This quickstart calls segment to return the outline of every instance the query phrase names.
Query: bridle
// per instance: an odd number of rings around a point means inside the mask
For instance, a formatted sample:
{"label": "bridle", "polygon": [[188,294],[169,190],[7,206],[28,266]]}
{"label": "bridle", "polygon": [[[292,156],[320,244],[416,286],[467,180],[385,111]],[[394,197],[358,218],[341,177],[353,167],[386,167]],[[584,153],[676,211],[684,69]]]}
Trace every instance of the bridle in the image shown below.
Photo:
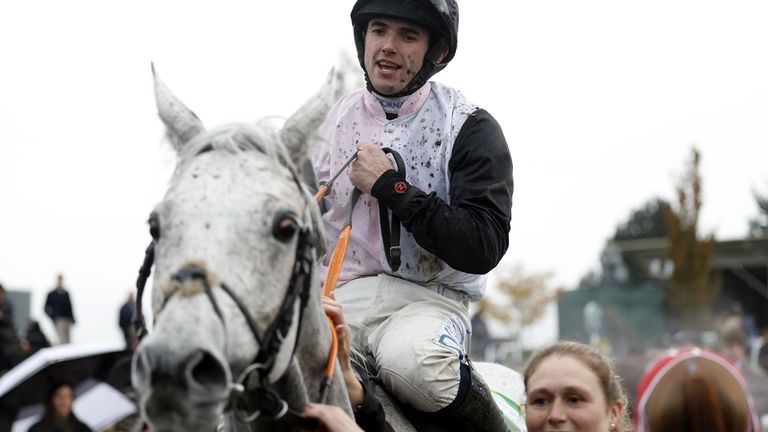
{"label": "bridle", "polygon": [[[250,423],[257,420],[283,421],[300,428],[314,430],[318,425],[317,421],[306,417],[291,408],[270,383],[269,377],[286,336],[294,320],[294,314],[298,309],[299,319],[293,344],[292,359],[298,344],[303,316],[310,294],[313,265],[318,237],[316,230],[310,229],[311,224],[299,224],[298,236],[294,264],[287,292],[275,318],[268,327],[262,340],[257,331],[255,322],[244,304],[224,282],[218,284],[238,307],[259,346],[259,350],[251,363],[232,384],[228,409],[232,410],[240,421]],[[139,338],[143,338],[147,332],[142,306],[144,289],[154,263],[154,249],[161,233],[157,213],[152,213],[148,221],[152,240],[145,251],[145,255],[136,284],[137,296],[134,327]],[[158,314],[162,311],[171,297],[184,280],[194,280],[201,284],[216,314],[225,327],[225,322],[203,268],[195,265],[188,265],[173,275],[178,287],[166,296]],[[399,220],[393,215],[391,223],[391,233],[382,234],[387,260],[394,272],[399,266]],[[328,318],[332,341],[327,363],[320,389],[319,402],[324,403],[331,384],[338,347],[338,343],[333,322]],[[353,155],[313,198],[318,202],[329,191],[332,183],[357,156]],[[336,270],[330,269],[324,286],[324,295],[329,295],[335,287],[341,262]],[[279,156],[280,163],[288,170],[303,197],[304,191],[298,176],[292,166]],[[383,148],[384,152],[393,156],[398,172],[405,174],[403,160],[397,152],[388,148]],[[351,229],[352,210],[361,193],[356,189],[351,195],[349,220],[345,229]],[[387,209],[381,209],[380,217],[383,229],[387,224]],[[346,244],[343,248],[338,245],[333,255],[339,254],[342,262]],[[210,144],[203,147],[197,155],[213,150]],[[278,229],[281,218],[277,218],[277,224],[273,225],[273,234]],[[307,214],[306,200],[303,214]],[[254,145],[255,149],[264,152],[258,146]],[[251,379],[256,371],[255,379]]]}
{"label": "bridle", "polygon": [[[258,332],[255,321],[240,298],[223,282],[218,285],[238,307],[259,347],[254,359],[231,385],[228,410],[232,410],[239,420],[248,423],[258,420],[283,421],[304,429],[314,429],[318,424],[316,420],[307,418],[289,407],[287,402],[274,388],[269,377],[274,368],[277,357],[298,311],[298,325],[293,343],[292,359],[298,344],[304,311],[309,299],[312,279],[312,269],[319,234],[311,228],[312,224],[300,223],[298,227],[297,242],[294,263],[287,291],[275,317],[261,338]],[[161,236],[160,224],[157,214],[153,212],[148,221],[152,239],[146,250],[136,283],[137,291],[136,310],[133,323],[139,338],[143,338],[148,333],[142,307],[144,289],[154,263],[155,247]],[[187,265],[171,277],[179,284],[190,279],[201,284],[219,320],[226,326],[225,321],[208,281],[204,268],[197,265]],[[280,156],[282,165],[291,172],[293,178],[303,197],[304,191],[295,170]],[[324,401],[330,381],[327,376],[321,387],[320,403]],[[177,292],[177,288],[166,296],[158,314],[162,311],[172,296]],[[202,148],[196,155],[213,150],[211,145]],[[272,232],[280,228],[278,224],[282,218],[278,218]],[[304,214],[307,215],[307,204],[305,200]]]}

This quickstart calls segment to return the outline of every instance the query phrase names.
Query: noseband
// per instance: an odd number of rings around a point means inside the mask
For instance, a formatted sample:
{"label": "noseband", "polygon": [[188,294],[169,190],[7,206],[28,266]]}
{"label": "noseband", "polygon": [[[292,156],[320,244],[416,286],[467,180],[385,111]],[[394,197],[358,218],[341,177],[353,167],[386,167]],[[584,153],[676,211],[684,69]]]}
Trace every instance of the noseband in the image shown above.
{"label": "noseband", "polygon": [[[297,300],[299,320],[291,355],[292,359],[298,344],[304,311],[310,295],[313,263],[315,259],[315,246],[318,240],[317,233],[310,229],[311,225],[302,223],[299,229],[294,263],[287,291],[275,318],[268,327],[262,339],[258,332],[255,321],[240,298],[223,282],[218,285],[235,303],[243,316],[259,347],[257,354],[251,363],[230,386],[231,390],[228,408],[233,410],[236,417],[243,422],[250,423],[258,419],[270,421],[285,421],[301,428],[314,430],[318,423],[289,408],[287,403],[272,386],[268,377],[273,369],[279,352],[293,322]],[[157,214],[153,212],[148,221],[152,240],[145,251],[145,255],[136,284],[137,290],[137,302],[133,325],[140,340],[148,333],[142,307],[144,289],[154,263],[155,243],[159,241],[161,232]],[[164,309],[169,300],[177,291],[182,282],[189,280],[200,282],[217,316],[226,328],[226,323],[208,281],[204,268],[189,264],[171,277],[178,283],[176,289],[166,296],[159,311]],[[288,169],[303,196],[303,189],[296,173],[281,157],[282,165]],[[212,146],[205,146],[198,154],[212,150]]]}

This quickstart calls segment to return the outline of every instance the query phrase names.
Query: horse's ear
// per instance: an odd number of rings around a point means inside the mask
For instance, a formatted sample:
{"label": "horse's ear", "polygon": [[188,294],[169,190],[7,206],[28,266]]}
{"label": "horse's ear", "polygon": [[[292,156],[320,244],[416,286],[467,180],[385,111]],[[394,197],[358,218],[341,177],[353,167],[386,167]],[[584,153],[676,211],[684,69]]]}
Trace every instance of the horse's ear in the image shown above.
{"label": "horse's ear", "polygon": [[344,95],[353,89],[362,85],[361,75],[358,69],[350,59],[349,54],[342,52],[338,65],[330,70],[321,89],[309,99],[287,120],[281,132],[281,138],[293,160],[294,164],[300,167],[309,154],[310,142],[333,105]]}
{"label": "horse's ear", "polygon": [[201,120],[175,96],[159,77],[155,70],[154,64],[152,64],[152,69],[154,84],[155,97],[159,115],[166,127],[166,135],[169,140],[177,151],[186,143],[205,130]]}

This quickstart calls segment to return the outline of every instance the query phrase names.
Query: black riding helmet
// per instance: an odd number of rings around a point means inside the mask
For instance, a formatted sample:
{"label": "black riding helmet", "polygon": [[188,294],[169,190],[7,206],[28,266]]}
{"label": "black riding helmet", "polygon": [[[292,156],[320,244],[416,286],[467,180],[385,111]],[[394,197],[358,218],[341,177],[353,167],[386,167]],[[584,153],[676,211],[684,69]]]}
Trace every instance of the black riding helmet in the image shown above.
{"label": "black riding helmet", "polygon": [[[430,45],[421,68],[401,93],[392,96],[399,96],[410,95],[426,83],[428,79],[444,68],[454,56],[457,48],[457,41],[459,14],[456,0],[357,0],[351,12],[354,36],[359,62],[364,71],[368,89],[374,91],[364,65],[364,36],[369,19],[378,16],[383,16],[406,20],[420,25],[428,29],[430,33]],[[442,62],[437,62],[439,56],[447,48],[448,52]]]}

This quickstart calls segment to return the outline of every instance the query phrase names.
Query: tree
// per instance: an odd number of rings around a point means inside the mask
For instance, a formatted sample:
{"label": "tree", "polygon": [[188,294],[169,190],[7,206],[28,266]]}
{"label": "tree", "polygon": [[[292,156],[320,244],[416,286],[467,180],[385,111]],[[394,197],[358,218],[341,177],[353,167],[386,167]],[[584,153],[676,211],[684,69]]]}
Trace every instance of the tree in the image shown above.
{"label": "tree", "polygon": [[670,207],[670,203],[661,198],[657,197],[649,200],[639,208],[633,209],[627,221],[619,225],[616,229],[613,240],[618,241],[643,239],[665,237],[667,236],[666,213]]}
{"label": "tree", "polygon": [[721,281],[712,275],[711,264],[715,239],[710,235],[700,238],[698,232],[698,224],[702,202],[702,181],[700,173],[700,165],[701,157],[699,151],[694,147],[685,172],[679,181],[676,189],[677,195],[677,205],[666,211],[666,225],[668,230],[669,244],[668,254],[674,268],[671,278],[666,283],[666,298],[672,313],[681,319],[683,326],[688,329],[703,330],[711,326],[713,305],[721,287]]}
{"label": "tree", "polygon": [[553,275],[551,272],[527,274],[521,265],[517,264],[510,267],[503,268],[499,277],[498,288],[505,300],[492,302],[487,296],[479,302],[478,307],[488,315],[495,319],[511,326],[517,332],[524,327],[532,324],[541,319],[548,305],[555,301],[564,290],[560,288],[551,288],[550,281]]}
{"label": "tree", "polygon": [[671,207],[667,201],[657,196],[648,200],[641,206],[632,210],[626,221],[619,224],[616,228],[612,239],[607,242],[600,255],[600,269],[590,271],[582,277],[577,288],[592,288],[604,285],[636,285],[653,278],[646,267],[640,262],[626,258],[622,252],[620,247],[616,247],[616,243],[636,240],[660,238],[666,238],[668,233],[666,218],[666,214]]}
{"label": "tree", "polygon": [[756,238],[763,237],[768,237],[768,195],[761,195],[756,191],[752,192],[758,207],[758,215],[749,221],[750,228],[749,229],[749,235]]}
{"label": "tree", "polygon": [[[657,197],[649,200],[639,208],[632,210],[628,220],[618,226],[612,241],[617,242],[668,237],[667,216],[671,209],[670,203],[662,198]],[[609,244],[604,250],[601,257],[605,282],[612,283],[623,283],[635,285],[655,277],[649,273],[649,268],[641,263],[633,260],[627,260],[624,256],[612,257],[612,251]],[[617,273],[617,269],[610,269],[611,262],[615,266],[619,265],[624,274],[623,279],[611,276],[611,272]],[[620,263],[616,262],[620,259]]]}

